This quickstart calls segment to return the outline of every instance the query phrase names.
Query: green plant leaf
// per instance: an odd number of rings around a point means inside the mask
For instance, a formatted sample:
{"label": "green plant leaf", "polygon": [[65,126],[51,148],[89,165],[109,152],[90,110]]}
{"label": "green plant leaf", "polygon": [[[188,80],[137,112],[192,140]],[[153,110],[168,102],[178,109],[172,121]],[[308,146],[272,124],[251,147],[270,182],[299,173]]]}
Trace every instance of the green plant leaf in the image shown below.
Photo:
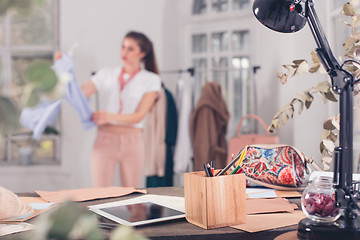
{"label": "green plant leaf", "polygon": [[304,91],[299,93],[296,95],[297,100],[298,99],[304,101],[310,101],[312,98],[311,94],[310,96],[308,91]]}
{"label": "green plant leaf", "polygon": [[329,152],[333,152],[335,147],[335,143],[332,141],[328,139],[324,139],[323,141],[322,139],[322,142],[325,147],[325,149]]}
{"label": "green plant leaf", "polygon": [[336,95],[333,93],[331,89],[330,90],[330,91],[325,93],[326,98],[331,101],[333,102],[337,102],[338,101]]}
{"label": "green plant leaf", "polygon": [[348,38],[344,44],[343,43],[343,47],[346,51],[347,50],[360,40],[353,38],[349,38],[349,40]]}
{"label": "green plant leaf", "polygon": [[303,60],[298,66],[295,70],[294,73],[294,75],[298,74],[299,75],[303,73],[305,73],[309,71],[309,66],[307,62],[308,61]]}
{"label": "green plant leaf", "polygon": [[354,5],[349,4],[351,3],[347,3],[345,4],[344,5],[342,11],[344,14],[344,15],[348,16],[352,16],[355,15],[355,10],[353,6]]}
{"label": "green plant leaf", "polygon": [[293,118],[294,114],[294,109],[295,111],[294,106],[293,104],[289,104],[289,109],[288,109],[290,113],[290,117]]}
{"label": "green plant leaf", "polygon": [[332,158],[327,156],[326,156],[322,158],[323,162],[327,163],[331,163],[332,162]]}
{"label": "green plant leaf", "polygon": [[305,101],[305,105],[306,109],[309,109],[312,103],[313,99],[309,101]]}
{"label": "green plant leaf", "polygon": [[360,19],[358,15],[355,15],[351,17],[352,19],[351,23],[350,24],[351,27],[354,28],[359,28],[360,26]]}
{"label": "green plant leaf", "polygon": [[36,60],[31,64],[27,70],[27,73],[26,73],[28,81],[33,85],[35,89],[39,91],[46,92],[51,91],[55,86],[57,82],[57,77],[55,73],[51,68],[51,64],[48,62],[41,60]]}
{"label": "green plant leaf", "polygon": [[321,140],[326,139],[331,133],[331,131],[329,130],[323,130],[322,134],[321,135]]}
{"label": "green plant leaf", "polygon": [[320,147],[320,153],[324,154],[323,153],[325,149],[325,147],[322,140],[320,143],[319,149]]}
{"label": "green plant leaf", "polygon": [[2,134],[6,134],[11,133],[18,129],[20,127],[19,118],[19,110],[15,103],[9,98],[4,96],[0,96],[0,133]]}
{"label": "green plant leaf", "polygon": [[317,84],[316,88],[321,92],[328,92],[330,88],[330,83],[327,81],[322,81],[324,82],[319,82],[321,83]]}
{"label": "green plant leaf", "polygon": [[318,92],[324,103],[325,105],[328,101],[324,93],[322,92]]}
{"label": "green plant leaf", "polygon": [[330,169],[329,164],[330,163],[332,162],[332,158],[328,156],[324,156],[321,158],[324,170],[326,171]]}
{"label": "green plant leaf", "polygon": [[336,134],[332,131],[330,131],[330,133],[328,137],[327,138],[333,142],[336,142],[337,138],[337,134]]}
{"label": "green plant leaf", "polygon": [[39,101],[40,99],[40,94],[38,90],[37,89],[33,89],[25,100],[25,106],[30,107],[35,107]]}
{"label": "green plant leaf", "polygon": [[287,121],[288,121],[289,117],[286,113],[282,113],[281,118],[283,125],[286,125]]}
{"label": "green plant leaf", "polygon": [[311,52],[312,60],[314,63],[320,63],[320,60],[316,52],[314,51]]}
{"label": "green plant leaf", "polygon": [[288,76],[285,74],[281,74],[281,72],[278,76],[278,78],[279,78],[281,83],[284,84],[288,81],[287,80]]}
{"label": "green plant leaf", "polygon": [[299,65],[304,62],[308,62],[304,59],[300,59],[296,60],[293,60],[293,63],[298,66]]}
{"label": "green plant leaf", "polygon": [[310,69],[309,70],[310,73],[314,73],[318,71],[320,68],[321,64],[319,63],[314,63]]}
{"label": "green plant leaf", "polygon": [[333,122],[335,118],[336,117],[330,117],[326,119],[323,123],[323,129],[328,130],[335,130],[336,128],[333,124]]}
{"label": "green plant leaf", "polygon": [[2,15],[6,13],[6,12],[13,4],[12,0],[1,0],[0,3],[0,15]]}
{"label": "green plant leaf", "polygon": [[299,102],[298,100],[299,104],[298,114],[301,114],[303,110],[304,106],[304,102],[300,101]]}

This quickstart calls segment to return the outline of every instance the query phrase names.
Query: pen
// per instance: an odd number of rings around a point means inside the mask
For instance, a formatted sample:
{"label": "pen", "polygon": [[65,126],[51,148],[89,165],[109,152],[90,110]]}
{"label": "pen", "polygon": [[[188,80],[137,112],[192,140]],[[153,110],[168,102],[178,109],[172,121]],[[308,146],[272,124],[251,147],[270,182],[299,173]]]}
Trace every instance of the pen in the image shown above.
{"label": "pen", "polygon": [[210,174],[208,169],[205,163],[203,165],[205,173],[207,177],[210,177]]}
{"label": "pen", "polygon": [[215,175],[214,172],[214,161],[212,161],[210,162],[212,174]]}
{"label": "pen", "polygon": [[225,173],[240,157],[241,153],[241,150],[234,159],[224,168],[219,172],[218,173],[216,176],[219,176]]}
{"label": "pen", "polygon": [[209,166],[211,165],[207,164],[207,169],[209,173],[210,177],[213,177],[213,169]]}

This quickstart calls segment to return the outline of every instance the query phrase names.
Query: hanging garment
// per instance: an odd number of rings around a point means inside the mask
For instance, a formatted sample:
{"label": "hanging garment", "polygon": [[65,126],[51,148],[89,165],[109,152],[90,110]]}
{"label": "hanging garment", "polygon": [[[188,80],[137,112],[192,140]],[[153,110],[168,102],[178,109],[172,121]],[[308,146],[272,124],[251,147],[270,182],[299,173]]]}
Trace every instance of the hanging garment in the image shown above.
{"label": "hanging garment", "polygon": [[176,142],[177,131],[177,127],[178,123],[176,105],[173,96],[169,90],[164,87],[165,92],[166,96],[166,131],[165,142],[166,146],[165,165],[165,170],[163,178],[155,175],[147,177],[146,182],[146,187],[168,187],[173,186],[173,175],[174,177],[173,167],[174,163],[173,162],[174,150]]}
{"label": "hanging garment", "polygon": [[41,100],[34,108],[25,107],[21,112],[20,119],[20,123],[24,128],[34,131],[32,136],[34,140],[39,140],[42,134],[47,126],[54,126],[59,113],[61,107],[62,99],[52,102]]}
{"label": "hanging garment", "polygon": [[165,141],[166,115],[166,98],[165,91],[162,89],[159,94],[158,98],[156,102],[147,115],[147,116],[144,128],[144,138],[145,160],[145,172],[146,176],[151,176],[155,175],[160,177],[164,177],[165,161],[165,148],[166,150]]}
{"label": "hanging garment", "polygon": [[229,113],[225,101],[222,96],[220,85],[216,82],[209,82],[204,85],[198,102],[191,116],[190,127],[191,141],[193,145],[194,153],[194,171],[203,171],[203,163],[207,163],[213,160],[216,168],[222,168],[226,166],[227,146],[225,137],[227,130],[227,126],[229,118]]}
{"label": "hanging garment", "polygon": [[166,157],[165,174],[164,179],[165,177],[165,186],[173,186],[174,164],[174,152],[176,143],[178,126],[177,110],[174,98],[172,94],[169,90],[165,88],[165,92],[167,97],[167,107],[166,130],[166,135],[165,139],[166,147]]}
{"label": "hanging garment", "polygon": [[190,79],[187,81],[180,79],[177,84],[177,88],[176,101],[178,108],[179,112],[178,119],[178,127],[176,143],[174,157],[174,173],[181,174],[189,171],[191,162],[192,162],[193,153],[190,136],[190,118],[192,109],[191,98],[191,90]]}
{"label": "hanging garment", "polygon": [[54,126],[56,120],[58,116],[63,99],[66,99],[72,107],[76,110],[79,115],[82,122],[83,128],[86,130],[96,126],[96,125],[91,119],[92,112],[88,101],[83,94],[77,82],[75,74],[73,69],[74,65],[72,59],[68,55],[64,54],[60,59],[56,61],[53,67],[54,71],[59,75],[66,73],[71,75],[72,77],[71,81],[67,85],[67,90],[64,96],[60,99],[54,102],[52,102],[41,100],[39,102],[34,108],[24,108],[21,113],[20,120],[21,125],[26,128],[33,131],[33,139],[39,140],[41,135],[47,126]]}

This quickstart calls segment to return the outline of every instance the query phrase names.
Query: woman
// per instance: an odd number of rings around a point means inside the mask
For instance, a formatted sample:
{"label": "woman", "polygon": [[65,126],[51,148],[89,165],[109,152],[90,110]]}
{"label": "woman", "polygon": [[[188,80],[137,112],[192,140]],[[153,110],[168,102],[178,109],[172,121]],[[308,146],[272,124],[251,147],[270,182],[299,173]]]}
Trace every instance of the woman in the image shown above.
{"label": "woman", "polygon": [[144,166],[144,154],[142,138],[142,131],[144,118],[154,103],[161,88],[161,83],[155,57],[153,46],[151,42],[144,34],[136,32],[129,32],[123,39],[121,51],[122,67],[102,69],[96,73],[91,80],[82,86],[82,91],[87,98],[98,91],[102,103],[104,103],[104,109],[96,112],[92,115],[92,119],[98,126],[98,133],[92,154],[92,174],[94,187],[104,187],[113,185],[116,165],[118,162],[120,166],[120,175],[121,185],[127,187],[140,187],[142,173]]}

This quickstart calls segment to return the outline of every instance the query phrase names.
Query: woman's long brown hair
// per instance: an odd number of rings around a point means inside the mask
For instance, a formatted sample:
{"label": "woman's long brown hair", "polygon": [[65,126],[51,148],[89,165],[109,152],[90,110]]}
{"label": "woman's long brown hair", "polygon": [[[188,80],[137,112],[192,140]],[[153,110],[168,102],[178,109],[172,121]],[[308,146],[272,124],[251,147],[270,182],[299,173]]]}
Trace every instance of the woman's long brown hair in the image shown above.
{"label": "woman's long brown hair", "polygon": [[159,70],[157,64],[155,56],[155,54],[152,42],[143,33],[132,31],[131,31],[126,34],[125,38],[130,38],[136,40],[142,52],[146,53],[145,54],[144,58],[142,59],[144,62],[144,66],[146,70],[159,74]]}

